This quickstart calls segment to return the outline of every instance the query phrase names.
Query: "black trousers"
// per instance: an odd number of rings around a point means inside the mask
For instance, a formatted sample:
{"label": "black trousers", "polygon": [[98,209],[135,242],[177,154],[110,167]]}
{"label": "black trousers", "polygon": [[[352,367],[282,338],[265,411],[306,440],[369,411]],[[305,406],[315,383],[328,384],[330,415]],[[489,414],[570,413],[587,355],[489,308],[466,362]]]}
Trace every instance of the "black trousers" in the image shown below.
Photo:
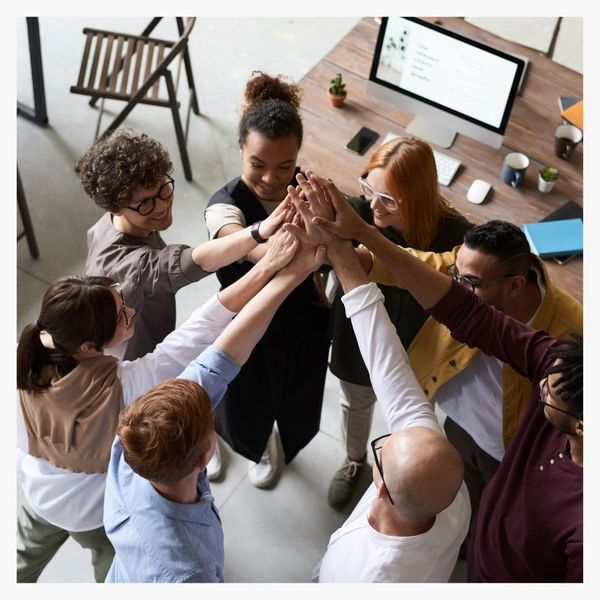
{"label": "black trousers", "polygon": [[498,469],[500,462],[479,447],[469,433],[447,416],[444,422],[444,429],[448,440],[456,448],[463,460],[464,466],[464,479],[469,492],[471,504],[471,517],[469,531],[462,546],[466,549],[468,562],[471,558],[472,546],[469,542],[474,535],[475,525],[482,493],[486,485]]}

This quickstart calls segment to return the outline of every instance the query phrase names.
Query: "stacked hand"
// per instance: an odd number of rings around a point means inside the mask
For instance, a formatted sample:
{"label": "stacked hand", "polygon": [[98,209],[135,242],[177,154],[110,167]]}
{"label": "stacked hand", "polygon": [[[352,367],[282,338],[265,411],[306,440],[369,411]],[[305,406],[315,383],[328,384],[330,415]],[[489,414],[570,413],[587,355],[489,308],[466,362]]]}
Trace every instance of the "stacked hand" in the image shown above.
{"label": "stacked hand", "polygon": [[289,195],[287,195],[284,199],[268,217],[261,222],[259,229],[259,235],[264,239],[269,239],[284,223],[292,221],[295,211]]}
{"label": "stacked hand", "polygon": [[290,232],[288,232],[283,229],[280,229],[269,238],[267,250],[262,260],[263,260],[270,270],[274,272],[278,271],[290,263],[294,257],[300,245],[299,240]]}
{"label": "stacked hand", "polygon": [[302,218],[302,224],[293,221],[284,225],[285,230],[293,233],[305,244],[319,245],[324,244],[330,247],[334,245],[339,247],[343,240],[360,239],[369,226],[355,211],[347,202],[342,194],[331,181],[308,171],[307,178],[298,173],[297,179],[305,200],[301,198],[297,188],[288,187],[288,194],[296,209]]}

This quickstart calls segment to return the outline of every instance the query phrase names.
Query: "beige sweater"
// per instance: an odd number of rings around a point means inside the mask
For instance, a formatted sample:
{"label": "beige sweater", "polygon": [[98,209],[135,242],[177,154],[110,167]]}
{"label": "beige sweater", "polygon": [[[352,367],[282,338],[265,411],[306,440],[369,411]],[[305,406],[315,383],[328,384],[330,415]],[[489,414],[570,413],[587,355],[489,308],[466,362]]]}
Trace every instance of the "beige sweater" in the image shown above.
{"label": "beige sweater", "polygon": [[20,399],[28,441],[28,451],[30,455],[47,460],[56,466],[73,472],[94,473],[106,473],[112,443],[116,434],[119,413],[124,408],[121,383],[117,376],[118,359],[111,356],[101,356],[81,361],[74,370],[60,379],[57,374],[51,378],[50,388],[42,393],[19,390]]}

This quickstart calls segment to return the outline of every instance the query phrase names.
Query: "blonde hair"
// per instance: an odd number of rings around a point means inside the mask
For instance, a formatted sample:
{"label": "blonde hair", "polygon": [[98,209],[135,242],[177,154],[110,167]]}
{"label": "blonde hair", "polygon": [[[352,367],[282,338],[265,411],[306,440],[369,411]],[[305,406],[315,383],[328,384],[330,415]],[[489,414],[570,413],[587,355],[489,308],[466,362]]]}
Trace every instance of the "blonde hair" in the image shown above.
{"label": "blonde hair", "polygon": [[373,155],[363,174],[365,178],[373,169],[380,168],[385,171],[389,190],[400,202],[399,212],[403,227],[402,231],[408,246],[423,250],[428,249],[436,237],[441,217],[457,213],[439,193],[436,167],[432,149],[426,142],[414,137],[402,137],[390,141],[380,147]]}

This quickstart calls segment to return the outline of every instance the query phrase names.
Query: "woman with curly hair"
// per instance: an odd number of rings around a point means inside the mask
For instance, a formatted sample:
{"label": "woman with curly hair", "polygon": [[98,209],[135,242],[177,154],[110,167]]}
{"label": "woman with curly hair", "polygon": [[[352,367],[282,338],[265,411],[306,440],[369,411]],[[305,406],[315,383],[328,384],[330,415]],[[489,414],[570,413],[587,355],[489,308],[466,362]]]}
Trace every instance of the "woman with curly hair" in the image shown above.
{"label": "woman with curly hair", "polygon": [[[256,487],[264,488],[272,484],[278,471],[279,435],[286,464],[318,433],[326,372],[329,343],[327,328],[329,308],[322,302],[314,277],[310,275],[286,300],[277,312],[265,335],[256,347],[216,411],[216,430],[234,450],[249,459],[249,478]],[[249,225],[259,246],[248,253],[244,260],[219,269],[216,274],[224,288],[239,280],[266,251],[268,232],[265,227],[268,218],[287,197],[287,185],[296,185],[296,175],[300,170],[296,164],[303,137],[303,127],[299,112],[301,89],[283,78],[255,71],[247,82],[238,139],[242,161],[242,174],[215,192],[208,204],[205,216],[210,239],[227,239]],[[209,478],[214,480],[221,475],[221,458],[217,453],[208,467]]]}
{"label": "woman with curly hair", "polygon": [[[134,360],[152,351],[175,327],[176,321],[175,293],[180,289],[207,276],[220,267],[238,259],[257,246],[249,227],[217,246],[201,244],[193,248],[184,244],[166,244],[159,233],[171,227],[175,180],[171,175],[173,168],[168,152],[159,142],[142,133],[121,129],[94,144],[78,162],[78,172],[85,191],[107,213],[87,231],[88,248],[86,274],[111,277],[121,283],[126,303],[136,310],[136,332],[132,339],[111,350],[112,354],[122,359]],[[268,238],[277,228],[287,211],[284,207],[263,224],[262,235]]]}

